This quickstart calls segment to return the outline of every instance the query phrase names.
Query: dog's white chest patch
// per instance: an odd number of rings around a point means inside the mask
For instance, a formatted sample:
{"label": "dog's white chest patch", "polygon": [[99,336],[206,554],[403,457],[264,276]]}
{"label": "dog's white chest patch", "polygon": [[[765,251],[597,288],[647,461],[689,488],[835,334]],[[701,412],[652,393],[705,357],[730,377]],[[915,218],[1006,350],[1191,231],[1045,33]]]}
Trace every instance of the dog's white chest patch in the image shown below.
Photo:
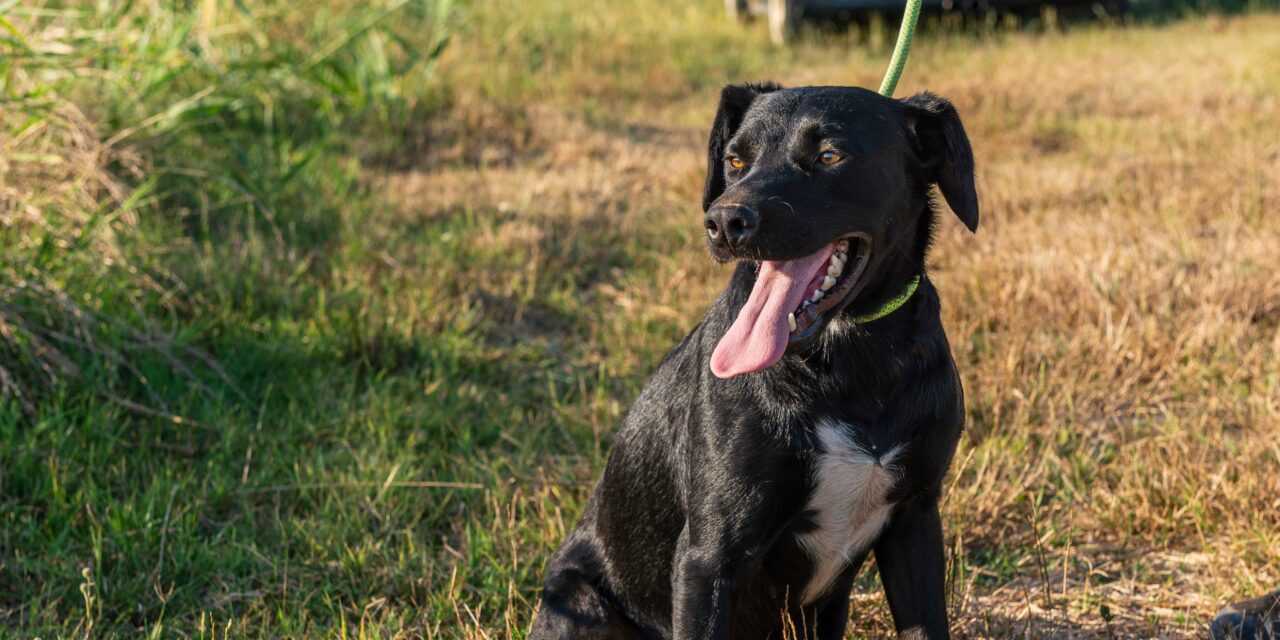
{"label": "dog's white chest patch", "polygon": [[806,507],[813,515],[815,530],[797,535],[798,542],[814,563],[813,573],[803,595],[805,604],[816,600],[830,588],[834,579],[847,567],[851,559],[865,551],[876,539],[887,522],[894,505],[885,501],[901,470],[894,463],[903,445],[879,455],[865,450],[846,435],[847,427],[838,423],[825,422],[818,425],[817,434],[824,451],[813,462],[814,490]]}

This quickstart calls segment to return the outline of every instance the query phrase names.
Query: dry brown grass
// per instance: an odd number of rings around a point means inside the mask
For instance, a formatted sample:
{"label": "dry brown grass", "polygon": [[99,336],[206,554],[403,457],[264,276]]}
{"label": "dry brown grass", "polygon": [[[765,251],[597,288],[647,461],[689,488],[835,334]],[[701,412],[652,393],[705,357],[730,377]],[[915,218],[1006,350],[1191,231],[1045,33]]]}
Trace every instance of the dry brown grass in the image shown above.
{"label": "dry brown grass", "polygon": [[[1274,71],[1280,43],[1272,28],[1246,29],[1244,24],[1210,22],[1155,40],[1142,33],[1120,35],[1114,48],[1088,48],[1049,68],[1020,67],[1011,59],[998,65],[1002,72],[984,88],[1002,112],[1026,113],[1020,122],[991,122],[981,100],[968,118],[984,168],[981,181],[989,222],[974,246],[951,233],[941,242],[938,282],[950,300],[945,316],[961,360],[976,420],[947,505],[965,545],[1017,545],[1026,549],[1020,579],[974,597],[970,612],[994,611],[1023,629],[1090,635],[1173,635],[1198,632],[1207,616],[1227,598],[1273,588],[1280,580],[1280,452],[1275,439],[1280,424],[1278,227],[1269,220],[1280,210],[1280,108]],[[1062,560],[1047,570],[1037,558],[1037,538]],[[1222,57],[1230,42],[1248,42],[1238,57]],[[966,628],[981,635],[990,630],[980,614]],[[1116,618],[1108,624],[1097,612],[1104,603]]]}
{"label": "dry brown grass", "polygon": [[[988,42],[946,37],[918,45],[899,91],[904,95],[926,88],[953,99],[963,116],[978,158],[983,224],[975,237],[950,221],[944,224],[931,272],[944,297],[944,317],[966,386],[971,423],[954,465],[944,508],[953,551],[955,629],[961,637],[1194,637],[1221,603],[1280,585],[1280,223],[1280,16],[1190,21],[1163,28],[1089,29],[1063,35],[1007,34]],[[586,280],[578,291],[598,309],[582,335],[615,375],[642,375],[714,297],[728,273],[705,257],[695,225],[704,133],[714,105],[712,87],[636,105],[628,97],[604,119],[579,112],[571,85],[511,111],[518,117],[467,115],[471,141],[502,140],[503,144],[435,149],[433,169],[391,177],[385,186],[400,197],[404,220],[450,215],[462,209],[494,212],[471,243],[478,251],[510,255],[513,271],[474,270],[476,287],[514,306],[513,318],[537,305],[525,295],[531,270],[548,267],[547,235],[612,231],[601,250],[633,258],[609,282]],[[549,518],[551,530],[512,543],[512,561],[539,563],[573,517],[558,506],[566,489],[580,505],[592,471],[584,468],[577,484],[513,496],[525,518]],[[874,82],[879,70],[828,55],[819,41],[763,66],[784,84]],[[854,637],[884,635],[891,627],[880,595],[874,590],[855,596]],[[477,637],[503,630],[473,625],[459,612],[459,623]],[[456,98],[464,106],[485,103],[480,89]],[[529,607],[529,591],[510,606]],[[527,609],[503,617],[527,621]]]}

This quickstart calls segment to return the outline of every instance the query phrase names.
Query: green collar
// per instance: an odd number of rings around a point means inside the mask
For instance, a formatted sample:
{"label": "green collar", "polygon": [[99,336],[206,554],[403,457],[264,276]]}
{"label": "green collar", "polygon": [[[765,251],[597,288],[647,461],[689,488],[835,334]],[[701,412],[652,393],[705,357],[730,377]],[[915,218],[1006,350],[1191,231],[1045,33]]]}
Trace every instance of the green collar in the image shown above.
{"label": "green collar", "polygon": [[853,321],[856,324],[865,324],[882,318],[892,313],[902,307],[911,297],[916,291],[921,280],[921,275],[916,275],[909,282],[904,290],[898,295],[887,301],[878,309],[869,313],[855,317]]}

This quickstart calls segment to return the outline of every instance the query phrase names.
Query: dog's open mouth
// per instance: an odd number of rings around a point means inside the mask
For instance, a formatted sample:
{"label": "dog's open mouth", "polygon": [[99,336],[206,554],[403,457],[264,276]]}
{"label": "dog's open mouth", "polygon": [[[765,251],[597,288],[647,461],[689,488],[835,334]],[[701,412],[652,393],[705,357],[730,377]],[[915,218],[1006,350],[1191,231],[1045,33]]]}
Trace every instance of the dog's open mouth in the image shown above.
{"label": "dog's open mouth", "polygon": [[768,368],[781,359],[789,345],[805,342],[817,335],[853,295],[869,260],[871,240],[861,233],[842,237],[809,256],[787,261],[761,261],[754,288],[735,321],[719,342],[711,357],[711,370],[718,377],[727,378]]}

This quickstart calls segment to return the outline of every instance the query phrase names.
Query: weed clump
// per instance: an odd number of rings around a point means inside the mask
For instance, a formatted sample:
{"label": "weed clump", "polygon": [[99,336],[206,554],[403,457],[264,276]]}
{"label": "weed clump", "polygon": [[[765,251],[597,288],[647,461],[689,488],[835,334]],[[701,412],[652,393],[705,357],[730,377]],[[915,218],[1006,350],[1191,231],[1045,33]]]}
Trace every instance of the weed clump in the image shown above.
{"label": "weed clump", "polygon": [[[14,401],[30,414],[35,398],[92,368],[145,387],[145,375],[128,371],[136,348],[178,365],[164,320],[199,313],[202,291],[223,275],[210,269],[212,264],[298,262],[332,244],[360,203],[359,154],[367,151],[362,139],[387,139],[387,131],[410,128],[438,104],[433,82],[434,62],[448,41],[449,3],[445,0],[400,0],[370,4],[329,0],[310,3],[305,11],[290,3],[97,3],[73,9],[43,2],[7,9],[0,30],[0,230],[0,401]],[[88,384],[99,394],[105,378]]]}

